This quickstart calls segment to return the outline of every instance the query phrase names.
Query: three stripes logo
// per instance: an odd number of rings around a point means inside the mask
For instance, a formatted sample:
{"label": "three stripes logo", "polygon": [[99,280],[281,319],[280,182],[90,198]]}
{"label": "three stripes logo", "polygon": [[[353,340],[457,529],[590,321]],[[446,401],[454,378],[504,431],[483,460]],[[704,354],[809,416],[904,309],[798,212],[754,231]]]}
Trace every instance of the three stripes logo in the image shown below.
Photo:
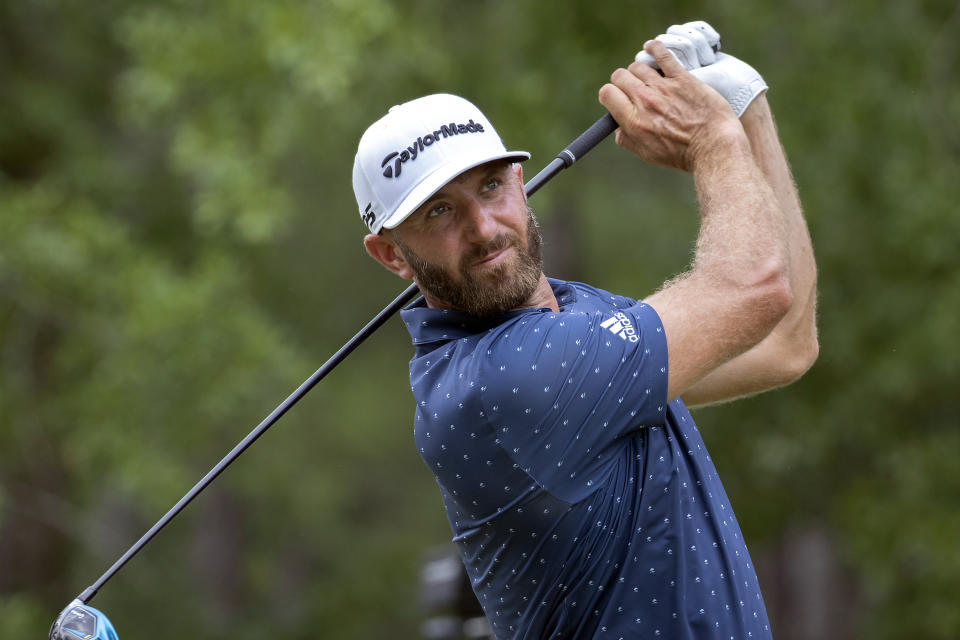
{"label": "three stripes logo", "polygon": [[640,341],[638,336],[631,320],[623,312],[617,312],[614,316],[602,322],[600,326],[605,329],[624,340],[627,340],[634,343]]}

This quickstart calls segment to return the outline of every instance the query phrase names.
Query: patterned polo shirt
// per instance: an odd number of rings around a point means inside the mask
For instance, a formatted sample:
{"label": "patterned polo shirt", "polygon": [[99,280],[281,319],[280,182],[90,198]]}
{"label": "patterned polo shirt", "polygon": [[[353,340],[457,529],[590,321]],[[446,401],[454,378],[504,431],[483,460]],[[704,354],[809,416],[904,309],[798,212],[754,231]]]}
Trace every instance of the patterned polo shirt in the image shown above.
{"label": "patterned polo shirt", "polygon": [[755,572],[733,511],[693,419],[679,398],[667,403],[667,349],[661,321],[651,306],[579,283],[550,280],[561,311],[528,308],[488,320],[426,307],[422,299],[401,312],[417,351],[410,363],[410,379],[416,403],[414,435],[421,457],[437,478],[452,531],[476,594],[498,638],[711,639],[771,638],[769,625]]}

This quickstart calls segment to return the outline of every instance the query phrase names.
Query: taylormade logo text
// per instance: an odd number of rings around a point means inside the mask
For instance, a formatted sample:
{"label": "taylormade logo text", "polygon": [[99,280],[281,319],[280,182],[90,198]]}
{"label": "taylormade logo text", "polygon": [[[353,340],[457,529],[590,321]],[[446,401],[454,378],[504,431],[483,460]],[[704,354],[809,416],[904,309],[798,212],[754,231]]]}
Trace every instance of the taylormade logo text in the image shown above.
{"label": "taylormade logo text", "polygon": [[638,342],[639,338],[630,319],[623,312],[617,312],[614,316],[602,322],[600,326],[610,331],[622,339],[632,342]]}
{"label": "taylormade logo text", "polygon": [[420,152],[437,142],[442,138],[469,133],[484,132],[484,127],[471,119],[465,124],[457,124],[453,122],[443,125],[438,129],[420,136],[412,142],[410,146],[402,150],[389,153],[381,162],[384,178],[395,178],[400,176],[403,163],[416,160]]}

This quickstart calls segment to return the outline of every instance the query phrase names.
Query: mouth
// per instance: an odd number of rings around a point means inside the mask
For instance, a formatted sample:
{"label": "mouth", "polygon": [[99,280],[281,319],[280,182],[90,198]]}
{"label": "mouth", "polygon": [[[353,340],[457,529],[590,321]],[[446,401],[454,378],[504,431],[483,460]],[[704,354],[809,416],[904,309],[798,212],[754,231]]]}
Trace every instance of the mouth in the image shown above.
{"label": "mouth", "polygon": [[512,245],[488,254],[481,259],[475,262],[471,266],[471,268],[488,268],[496,265],[505,260],[512,246]]}

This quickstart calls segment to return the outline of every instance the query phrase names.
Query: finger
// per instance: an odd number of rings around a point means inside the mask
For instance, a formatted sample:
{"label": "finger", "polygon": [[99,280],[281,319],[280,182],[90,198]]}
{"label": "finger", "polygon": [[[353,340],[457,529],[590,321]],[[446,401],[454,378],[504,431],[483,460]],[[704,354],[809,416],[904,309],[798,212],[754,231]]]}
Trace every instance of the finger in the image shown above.
{"label": "finger", "polygon": [[685,70],[682,64],[659,38],[656,40],[647,42],[644,47],[646,52],[652,56],[657,64],[664,73],[665,76],[674,76],[681,75]]}
{"label": "finger", "polygon": [[703,34],[712,50],[715,52],[720,50],[721,46],[721,40],[720,35],[711,25],[704,21],[700,20],[686,23],[683,26],[696,30]]}
{"label": "finger", "polygon": [[637,106],[624,91],[620,86],[612,82],[604,85],[600,88],[598,95],[599,101],[614,118],[617,122],[627,122],[626,116],[636,113]]}
{"label": "finger", "polygon": [[[638,67],[639,74],[631,70],[620,68],[616,70],[611,74],[610,83],[620,89],[630,99],[634,101],[636,97],[648,90],[647,83],[651,78],[659,78],[658,73],[642,64],[632,63]],[[645,78],[642,74],[644,73],[649,75]]]}
{"label": "finger", "polygon": [[659,67],[653,67],[643,62],[635,62],[629,65],[628,70],[642,82],[648,85],[662,77]]}
{"label": "finger", "polygon": [[630,67],[638,67],[639,75],[633,70],[619,68],[613,72],[609,83],[600,89],[600,101],[622,126],[634,119],[642,112],[646,111],[646,105],[652,98],[651,90],[642,77],[646,73],[647,80],[660,79],[659,73],[640,63],[633,63]]}
{"label": "finger", "polygon": [[658,69],[657,64],[653,57],[645,51],[641,49],[635,56],[635,62],[643,64],[650,67],[654,69]]}
{"label": "finger", "polygon": [[659,70],[659,66],[654,57],[645,50],[650,41],[644,43],[644,48],[637,53],[635,57],[635,61],[646,65],[655,70]]}
{"label": "finger", "polygon": [[697,54],[693,45],[687,38],[680,36],[666,34],[662,34],[657,37],[658,41],[663,42],[674,56],[686,70],[690,70],[700,67]]}
{"label": "finger", "polygon": [[668,28],[667,33],[673,35],[685,38],[691,42],[695,50],[698,61],[698,66],[705,66],[715,63],[715,54],[708,42],[704,34],[700,31],[686,25],[674,25]]}

